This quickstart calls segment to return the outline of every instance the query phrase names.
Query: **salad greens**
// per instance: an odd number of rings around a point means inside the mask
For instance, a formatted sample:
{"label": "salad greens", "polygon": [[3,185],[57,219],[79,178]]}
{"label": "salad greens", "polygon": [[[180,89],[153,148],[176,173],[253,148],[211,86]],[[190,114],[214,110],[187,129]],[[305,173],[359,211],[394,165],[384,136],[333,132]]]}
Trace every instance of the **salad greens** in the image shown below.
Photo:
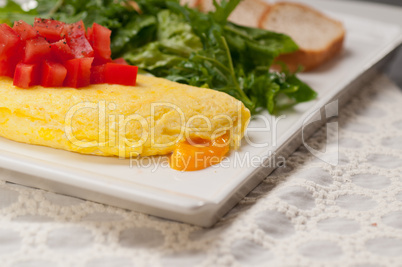
{"label": "salad greens", "polygon": [[38,0],[38,7],[25,12],[17,3],[10,0],[0,11],[0,22],[11,23],[15,20],[23,19],[29,23],[33,22],[34,17],[50,17],[71,23],[82,19],[86,26],[96,22],[112,30],[111,43],[112,57],[124,57],[126,61],[156,76],[166,78],[170,80],[200,87],[210,88],[230,94],[243,102],[253,114],[265,108],[272,114],[301,102],[310,101],[316,97],[316,92],[297,78],[296,74],[288,72],[285,67],[282,72],[273,72],[270,68],[275,58],[281,54],[296,51],[298,47],[289,36],[260,29],[245,27],[228,22],[228,17],[241,0],[222,0],[219,4],[214,0],[216,11],[206,14],[179,4],[179,0],[97,0],[84,1],[78,0]]}

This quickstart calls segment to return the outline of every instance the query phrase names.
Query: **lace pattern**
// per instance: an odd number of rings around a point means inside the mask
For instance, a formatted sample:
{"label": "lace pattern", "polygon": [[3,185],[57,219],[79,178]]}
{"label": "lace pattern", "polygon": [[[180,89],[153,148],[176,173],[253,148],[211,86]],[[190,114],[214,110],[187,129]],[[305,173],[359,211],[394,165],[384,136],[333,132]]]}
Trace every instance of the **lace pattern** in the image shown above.
{"label": "lace pattern", "polygon": [[[85,267],[120,266],[319,266],[400,266],[402,257],[402,92],[385,77],[380,74],[342,109],[339,116],[340,164],[334,167],[317,159],[302,146],[286,161],[286,166],[277,170],[267,178],[212,228],[206,229],[57,194],[0,181],[0,266],[20,267],[25,266],[81,266]],[[322,128],[308,141],[312,147],[322,147],[325,141],[326,129]],[[21,175],[0,168],[0,178],[6,181],[8,176]]]}

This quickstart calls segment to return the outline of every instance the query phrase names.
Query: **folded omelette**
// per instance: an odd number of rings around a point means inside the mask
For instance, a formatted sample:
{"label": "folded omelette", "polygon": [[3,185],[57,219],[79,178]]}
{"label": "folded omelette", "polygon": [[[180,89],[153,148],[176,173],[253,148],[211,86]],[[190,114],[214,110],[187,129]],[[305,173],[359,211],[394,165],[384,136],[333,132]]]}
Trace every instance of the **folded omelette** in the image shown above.
{"label": "folded omelette", "polygon": [[238,146],[250,118],[250,112],[241,102],[227,94],[213,90],[189,86],[154,77],[138,75],[136,86],[128,86],[101,84],[80,89],[66,88],[45,88],[38,86],[27,89],[22,89],[12,86],[12,78],[0,77],[0,136],[20,142],[51,147],[86,154],[123,157],[161,155],[172,153],[177,145],[190,139],[212,140],[224,135],[229,135],[232,148]]}

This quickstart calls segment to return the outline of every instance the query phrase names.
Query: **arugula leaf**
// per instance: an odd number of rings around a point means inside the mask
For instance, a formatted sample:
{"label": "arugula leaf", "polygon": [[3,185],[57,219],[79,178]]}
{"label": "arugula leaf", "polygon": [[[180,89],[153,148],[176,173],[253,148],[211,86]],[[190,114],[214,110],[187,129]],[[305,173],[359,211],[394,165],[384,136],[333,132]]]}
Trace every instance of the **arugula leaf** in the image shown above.
{"label": "arugula leaf", "polygon": [[228,41],[232,53],[238,64],[246,66],[248,71],[250,71],[258,67],[262,67],[269,68],[275,58],[281,54],[288,53],[295,51],[299,48],[289,36],[260,29],[239,26],[229,22],[225,27],[225,36]]}
{"label": "arugula leaf", "polygon": [[12,12],[19,13],[24,13],[24,11],[19,4],[18,4],[13,1],[6,1],[5,5],[2,8],[1,13],[7,12],[14,13]]}
{"label": "arugula leaf", "polygon": [[50,16],[55,12],[56,12],[59,7],[63,4],[63,0],[45,0],[47,1],[41,0],[37,0],[37,6],[36,10],[38,14],[46,14],[49,16]]}
{"label": "arugula leaf", "polygon": [[111,49],[114,55],[119,57],[123,55],[126,51],[130,51],[143,45],[148,43],[154,39],[154,34],[157,29],[157,21],[155,17],[150,15],[141,17],[137,16],[133,16],[133,18],[127,22],[125,26],[114,31],[111,40]]}
{"label": "arugula leaf", "polygon": [[270,72],[269,68],[275,58],[281,54],[296,51],[298,48],[291,38],[285,35],[271,32],[265,30],[239,26],[226,21],[228,16],[239,1],[230,1],[231,5],[223,1],[221,7],[214,2],[217,11],[214,13],[204,14],[175,3],[168,3],[168,8],[177,14],[182,14],[184,18],[191,26],[193,30],[202,40],[204,49],[202,51],[194,52],[192,56],[177,66],[170,69],[170,75],[164,76],[166,78],[196,86],[208,87],[225,92],[239,99],[254,113],[264,107],[272,114],[280,110],[283,105],[278,105],[277,100],[281,95],[285,95],[292,100],[289,106],[315,97],[314,91],[305,84],[300,82],[295,75],[285,72],[281,74]]}
{"label": "arugula leaf", "polygon": [[317,97],[317,93],[313,90],[305,83],[300,80],[293,74],[287,76],[286,82],[289,84],[294,86],[298,88],[298,89],[292,91],[286,92],[287,96],[295,101],[295,103],[307,102],[312,100],[316,98]]}
{"label": "arugula leaf", "polygon": [[6,23],[10,25],[12,25],[14,21],[19,20],[23,20],[29,23],[33,23],[36,14],[37,14],[36,10],[24,11],[19,4],[11,0],[6,0],[6,1],[5,5],[1,8],[0,9],[0,23]]}
{"label": "arugula leaf", "polygon": [[155,33],[155,40],[148,43],[140,47],[133,47],[132,44],[135,43],[135,39],[130,41],[131,49],[126,49],[127,52],[123,54],[124,58],[130,63],[148,71],[157,76],[163,76],[169,73],[168,69],[171,68],[185,60],[194,52],[202,49],[202,45],[200,40],[192,31],[190,26],[186,23],[177,15],[167,10],[161,10],[156,17],[155,24],[159,25]]}
{"label": "arugula leaf", "polygon": [[242,0],[231,0],[229,1],[223,0],[219,3],[215,0],[213,0],[213,4],[215,7],[215,12],[212,13],[213,19],[218,23],[224,25],[227,21],[230,15],[241,1]]}

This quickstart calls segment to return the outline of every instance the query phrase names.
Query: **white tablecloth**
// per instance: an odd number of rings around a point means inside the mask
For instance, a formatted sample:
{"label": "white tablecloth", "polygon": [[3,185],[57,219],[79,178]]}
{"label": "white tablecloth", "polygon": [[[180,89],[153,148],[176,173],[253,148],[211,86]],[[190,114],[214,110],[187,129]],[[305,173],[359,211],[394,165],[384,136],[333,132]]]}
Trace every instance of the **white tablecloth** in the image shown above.
{"label": "white tablecloth", "polygon": [[[268,266],[401,266],[402,262],[402,92],[385,77],[379,74],[346,106],[341,109],[339,118],[340,132],[340,165],[333,167],[317,159],[302,147],[287,160],[285,167],[277,170],[245,198],[213,228],[205,229],[138,213],[0,181],[0,266],[27,267],[81,266],[90,267],[117,266]],[[314,147],[323,148],[326,134],[324,127],[309,140]],[[0,168],[0,178],[4,180],[9,176],[20,175]]]}

